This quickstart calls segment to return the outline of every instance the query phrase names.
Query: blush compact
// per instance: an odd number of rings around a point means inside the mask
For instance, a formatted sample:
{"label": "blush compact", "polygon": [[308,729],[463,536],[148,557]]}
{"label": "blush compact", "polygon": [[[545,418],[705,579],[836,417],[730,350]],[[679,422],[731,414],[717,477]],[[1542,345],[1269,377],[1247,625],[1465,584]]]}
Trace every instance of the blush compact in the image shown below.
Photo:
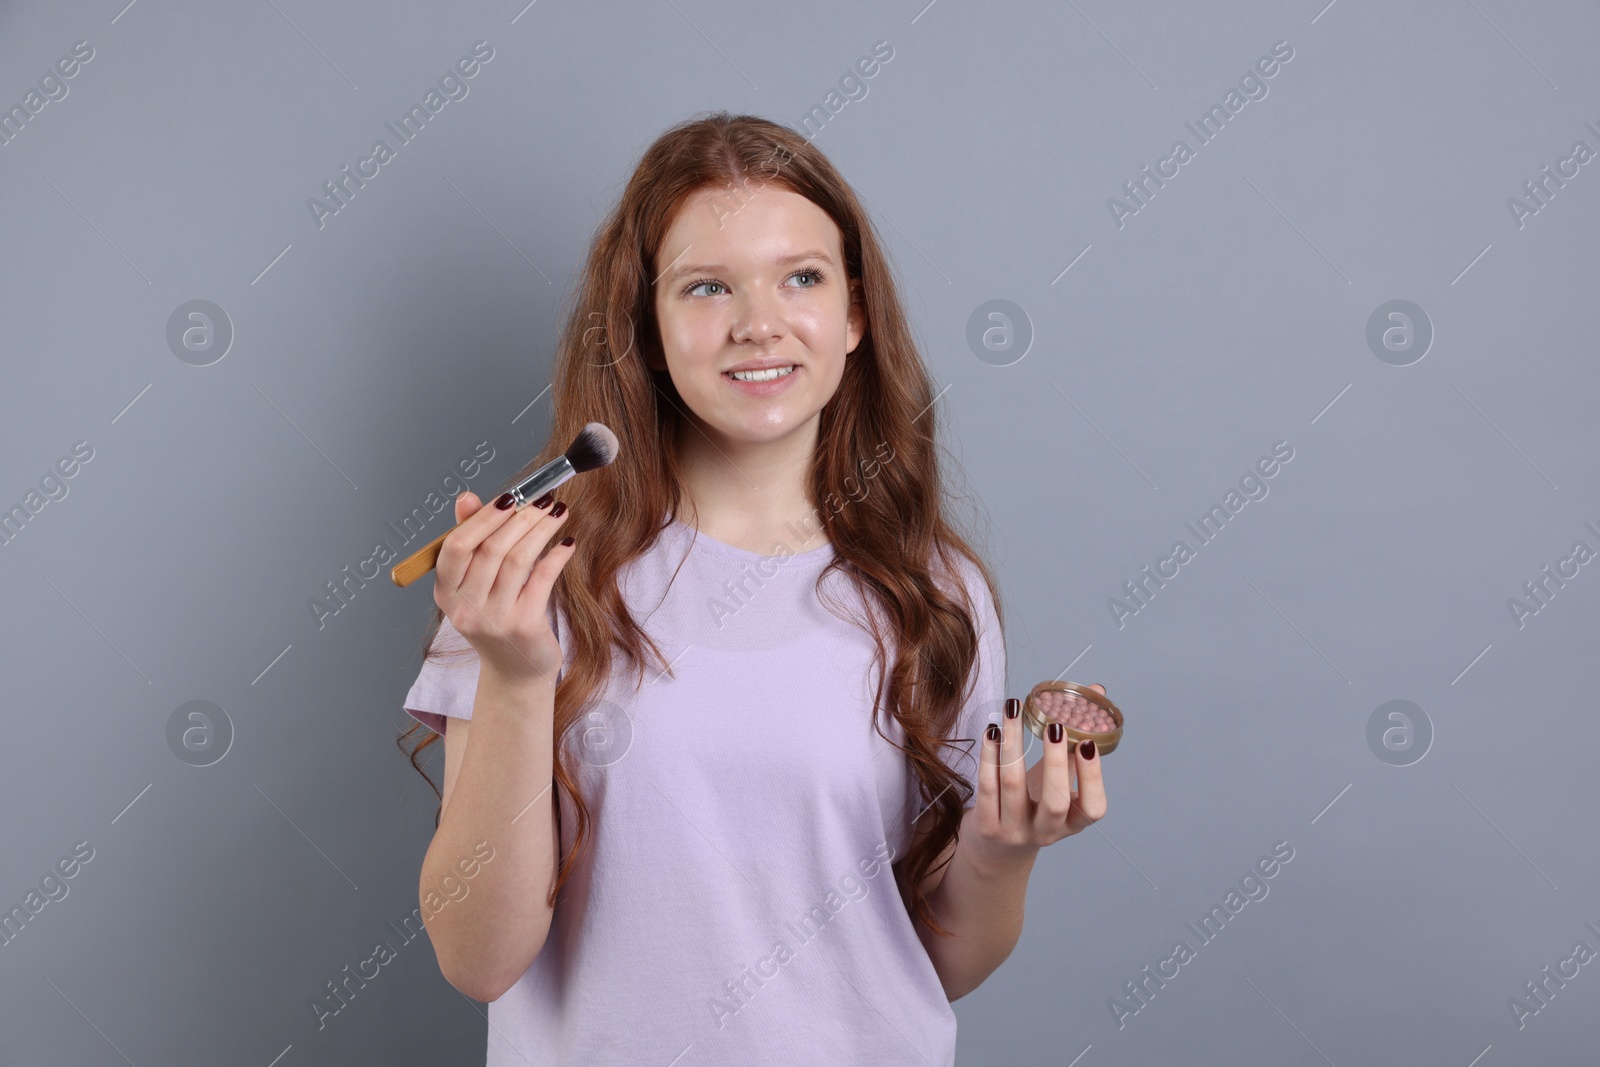
{"label": "blush compact", "polygon": [[1116,748],[1122,736],[1124,721],[1123,713],[1110,699],[1090,687],[1062,681],[1048,681],[1035,685],[1023,703],[1021,717],[1030,730],[1041,739],[1045,739],[1048,726],[1053,722],[1061,723],[1069,740],[1075,742],[1092,739],[1099,754],[1108,754]]}

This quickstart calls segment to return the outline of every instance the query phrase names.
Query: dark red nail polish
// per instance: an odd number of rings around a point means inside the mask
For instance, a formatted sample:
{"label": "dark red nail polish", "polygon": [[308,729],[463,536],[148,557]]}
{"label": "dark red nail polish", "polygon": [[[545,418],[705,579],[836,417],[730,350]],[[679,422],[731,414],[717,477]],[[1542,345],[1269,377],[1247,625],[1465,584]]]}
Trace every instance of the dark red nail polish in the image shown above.
{"label": "dark red nail polish", "polygon": [[990,723],[986,729],[986,736],[988,740],[997,742],[1001,740],[1002,734],[1001,728],[998,724]]}
{"label": "dark red nail polish", "polygon": [[567,547],[573,545],[575,540],[571,534],[562,539],[559,543],[560,546]]}
{"label": "dark red nail polish", "polygon": [[1015,718],[1019,716],[1021,703],[1017,698],[1008,698],[1005,705],[1005,713],[1007,718]]}
{"label": "dark red nail polish", "polygon": [[1094,760],[1096,753],[1095,742],[1091,739],[1084,739],[1079,747],[1080,756],[1085,760]]}
{"label": "dark red nail polish", "polygon": [[554,501],[553,490],[533,501],[532,506],[541,510],[548,507]]}
{"label": "dark red nail polish", "polygon": [[507,491],[495,500],[495,507],[501,510],[509,509],[514,504],[514,496]]}
{"label": "dark red nail polish", "polygon": [[567,506],[564,501],[555,504],[550,513],[550,517],[558,517],[566,512]]}
{"label": "dark red nail polish", "polygon": [[1064,729],[1061,723],[1057,722],[1051,722],[1047,729],[1048,739],[1053,743],[1060,743],[1064,735]]}

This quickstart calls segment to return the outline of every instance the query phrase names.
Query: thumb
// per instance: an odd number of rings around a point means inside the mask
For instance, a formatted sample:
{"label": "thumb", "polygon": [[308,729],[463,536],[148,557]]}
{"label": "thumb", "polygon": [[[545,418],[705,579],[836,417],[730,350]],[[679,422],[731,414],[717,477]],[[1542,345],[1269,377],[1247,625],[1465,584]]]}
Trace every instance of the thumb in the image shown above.
{"label": "thumb", "polygon": [[463,491],[455,499],[455,511],[456,521],[458,525],[481,509],[483,504],[480,498],[470,491]]}

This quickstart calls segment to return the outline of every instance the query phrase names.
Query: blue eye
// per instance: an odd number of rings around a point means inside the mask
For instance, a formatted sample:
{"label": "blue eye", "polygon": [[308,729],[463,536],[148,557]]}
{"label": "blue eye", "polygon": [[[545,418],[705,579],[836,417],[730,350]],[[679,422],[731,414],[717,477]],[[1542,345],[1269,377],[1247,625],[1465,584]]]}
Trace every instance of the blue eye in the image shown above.
{"label": "blue eye", "polygon": [[[725,293],[728,289],[723,283],[715,279],[703,278],[689,284],[683,291],[683,295],[688,296],[703,295],[708,296],[720,294],[708,293],[696,293],[700,288],[707,286],[717,286]],[[801,288],[814,288],[826,281],[826,277],[821,270],[814,268],[808,268],[797,272],[789,277],[794,278],[810,275],[815,279],[810,285],[799,286]]]}

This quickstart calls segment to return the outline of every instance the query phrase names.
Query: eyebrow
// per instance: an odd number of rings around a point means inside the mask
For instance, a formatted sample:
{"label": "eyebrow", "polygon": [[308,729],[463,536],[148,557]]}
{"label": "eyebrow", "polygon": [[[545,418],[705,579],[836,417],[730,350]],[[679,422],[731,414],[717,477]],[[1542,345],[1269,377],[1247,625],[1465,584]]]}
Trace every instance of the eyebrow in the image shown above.
{"label": "eyebrow", "polygon": [[[688,274],[711,274],[728,271],[726,264],[689,264],[677,267],[664,279],[670,282]],[[781,257],[774,261],[777,265],[783,266],[811,259],[821,260],[830,264],[834,263],[830,255],[820,250],[809,250]]]}

